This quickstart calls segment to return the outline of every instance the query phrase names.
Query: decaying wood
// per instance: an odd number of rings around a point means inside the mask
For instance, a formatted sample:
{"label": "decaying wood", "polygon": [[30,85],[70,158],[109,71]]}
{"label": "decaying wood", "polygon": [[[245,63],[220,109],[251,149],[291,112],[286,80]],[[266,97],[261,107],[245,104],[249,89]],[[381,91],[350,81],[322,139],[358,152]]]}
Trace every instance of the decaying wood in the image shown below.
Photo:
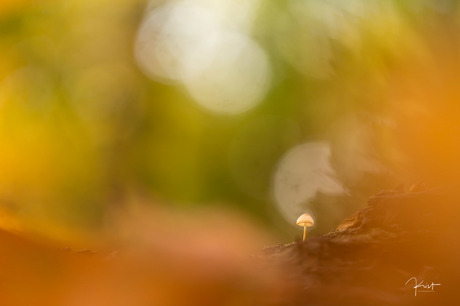
{"label": "decaying wood", "polygon": [[[296,242],[267,249],[265,259],[273,265],[279,265],[289,274],[293,293],[284,305],[455,305],[460,303],[460,193],[456,187],[416,192],[382,192],[368,199],[368,206],[345,220],[336,230],[324,236],[311,238],[304,242]],[[420,286],[416,297],[415,297],[415,277]]]}

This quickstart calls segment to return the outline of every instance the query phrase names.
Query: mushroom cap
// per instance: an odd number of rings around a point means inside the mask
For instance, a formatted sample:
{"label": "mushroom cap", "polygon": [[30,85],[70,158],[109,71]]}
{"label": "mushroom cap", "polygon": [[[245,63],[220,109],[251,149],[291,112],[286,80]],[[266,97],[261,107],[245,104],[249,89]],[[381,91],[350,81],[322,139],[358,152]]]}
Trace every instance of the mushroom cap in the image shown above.
{"label": "mushroom cap", "polygon": [[296,224],[300,226],[310,227],[314,225],[314,221],[310,215],[308,214],[303,214],[297,219]]}

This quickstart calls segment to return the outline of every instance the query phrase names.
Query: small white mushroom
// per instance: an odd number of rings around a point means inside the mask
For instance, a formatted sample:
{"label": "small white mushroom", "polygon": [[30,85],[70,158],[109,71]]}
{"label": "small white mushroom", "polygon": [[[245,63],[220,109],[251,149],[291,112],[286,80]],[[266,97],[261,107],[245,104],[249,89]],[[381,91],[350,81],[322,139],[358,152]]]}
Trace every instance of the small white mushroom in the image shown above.
{"label": "small white mushroom", "polygon": [[303,241],[305,240],[306,236],[306,229],[307,227],[311,227],[314,225],[314,221],[310,215],[308,214],[302,214],[297,220],[296,224],[304,227],[303,237]]}

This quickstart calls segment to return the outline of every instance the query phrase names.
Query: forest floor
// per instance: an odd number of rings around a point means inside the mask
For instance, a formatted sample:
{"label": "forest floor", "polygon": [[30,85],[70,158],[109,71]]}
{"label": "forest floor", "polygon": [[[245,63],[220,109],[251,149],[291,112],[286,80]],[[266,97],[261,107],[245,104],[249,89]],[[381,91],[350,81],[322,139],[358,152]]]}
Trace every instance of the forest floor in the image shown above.
{"label": "forest floor", "polygon": [[[229,235],[209,231],[210,225],[203,223],[201,231],[179,232],[176,237],[161,227],[141,231],[149,243],[137,243],[144,238],[136,235],[137,240],[115,252],[73,251],[53,248],[0,229],[0,305],[67,305],[71,306],[86,305],[134,306],[149,305],[173,306],[198,305],[202,306],[231,305],[277,306],[304,305],[455,305],[460,298],[460,234],[459,230],[460,210],[460,188],[447,188],[412,192],[390,191],[381,192],[370,198],[367,206],[343,221],[337,229],[323,236],[267,248],[256,256],[235,256],[234,251],[241,254],[240,239],[249,232],[240,225],[228,229]],[[226,228],[218,219],[213,224]],[[158,226],[158,222],[149,222],[149,226]]]}

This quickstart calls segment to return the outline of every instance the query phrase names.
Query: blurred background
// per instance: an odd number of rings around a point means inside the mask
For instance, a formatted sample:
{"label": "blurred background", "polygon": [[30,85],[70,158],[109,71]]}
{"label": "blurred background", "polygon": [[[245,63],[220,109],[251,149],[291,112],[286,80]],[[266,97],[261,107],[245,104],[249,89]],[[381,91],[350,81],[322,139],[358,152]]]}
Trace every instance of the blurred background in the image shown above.
{"label": "blurred background", "polygon": [[257,0],[122,0],[100,1],[78,0],[55,1],[3,0],[0,4],[0,218],[3,228],[29,231],[59,239],[104,233],[114,214],[129,209],[134,194],[145,205],[183,214],[210,209],[228,211],[250,220],[278,242],[291,242],[303,233],[294,223],[300,213],[310,213],[317,223],[310,234],[317,235],[329,232],[344,218],[365,205],[368,197],[377,191],[420,182],[435,185],[458,179],[460,146],[459,136],[459,13],[457,1],[445,0],[301,0],[279,1]]}

